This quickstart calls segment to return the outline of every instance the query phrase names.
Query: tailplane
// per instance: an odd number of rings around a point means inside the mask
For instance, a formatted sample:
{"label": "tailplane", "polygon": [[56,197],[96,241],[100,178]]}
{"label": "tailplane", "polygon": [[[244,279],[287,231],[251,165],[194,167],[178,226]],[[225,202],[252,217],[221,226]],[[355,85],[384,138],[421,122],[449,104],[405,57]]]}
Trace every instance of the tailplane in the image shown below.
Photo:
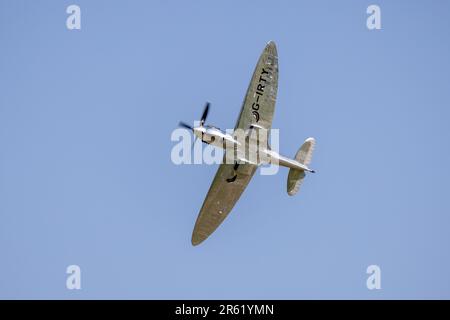
{"label": "tailplane", "polygon": [[[315,145],[315,138],[307,138],[301,147],[298,151],[294,159],[307,167],[311,161],[313,152]],[[296,169],[290,169],[288,174],[287,187],[287,191],[290,196],[295,195],[298,191],[304,179],[305,175],[305,171]]]}

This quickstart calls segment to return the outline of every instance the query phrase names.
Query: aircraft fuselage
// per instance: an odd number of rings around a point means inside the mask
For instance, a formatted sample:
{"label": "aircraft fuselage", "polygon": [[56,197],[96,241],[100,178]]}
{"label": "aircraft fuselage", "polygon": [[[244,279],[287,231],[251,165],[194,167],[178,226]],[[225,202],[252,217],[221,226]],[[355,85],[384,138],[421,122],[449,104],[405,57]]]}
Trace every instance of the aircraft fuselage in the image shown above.
{"label": "aircraft fuselage", "polygon": [[[245,148],[245,146],[237,139],[232,135],[212,126],[201,126],[193,128],[194,134],[203,142],[223,149],[232,151],[241,148]],[[243,157],[243,158],[236,159],[236,162],[253,163],[258,165],[265,164],[275,164],[293,169],[302,170],[310,172],[314,172],[314,171],[296,160],[283,156],[267,147],[263,147],[258,144],[257,148],[258,148],[259,159],[266,159],[257,163],[248,158]]]}

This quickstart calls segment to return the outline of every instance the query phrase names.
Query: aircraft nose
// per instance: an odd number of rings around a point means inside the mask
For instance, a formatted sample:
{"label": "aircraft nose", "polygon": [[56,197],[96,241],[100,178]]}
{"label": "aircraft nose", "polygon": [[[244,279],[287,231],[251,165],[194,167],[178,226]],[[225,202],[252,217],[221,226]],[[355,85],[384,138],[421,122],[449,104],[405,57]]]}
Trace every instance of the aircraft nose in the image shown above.
{"label": "aircraft nose", "polygon": [[202,128],[200,127],[194,127],[193,130],[194,134],[199,137],[201,137],[202,133]]}

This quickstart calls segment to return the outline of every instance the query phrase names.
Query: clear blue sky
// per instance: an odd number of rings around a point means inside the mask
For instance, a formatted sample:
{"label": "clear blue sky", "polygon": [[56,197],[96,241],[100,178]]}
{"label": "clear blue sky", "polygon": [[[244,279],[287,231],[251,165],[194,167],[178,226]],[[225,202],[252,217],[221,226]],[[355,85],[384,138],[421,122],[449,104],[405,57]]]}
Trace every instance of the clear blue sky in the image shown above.
{"label": "clear blue sky", "polygon": [[[369,298],[450,298],[450,198],[449,194],[450,164],[450,4],[445,1],[174,1],[0,1],[0,298]],[[290,198],[286,192],[287,169],[282,168],[276,176],[256,175],[232,213],[212,237],[198,247],[191,247],[190,238],[194,222],[218,166],[174,166],[170,159],[170,134],[180,120],[191,121],[199,119],[205,100],[213,102],[208,122],[223,128],[233,127],[258,56],[268,40],[277,41],[280,72],[277,106],[273,126],[280,129],[281,153],[293,156],[305,138],[313,135],[318,141],[312,165],[318,173],[308,176],[299,195]],[[366,6],[375,3],[381,6],[382,30],[370,32],[366,27]],[[82,11],[81,31],[70,31],[65,27],[67,5],[78,4]],[[382,269],[382,289],[370,291],[366,288],[366,268],[373,263]],[[78,264],[82,271],[82,290],[66,290],[67,265]]]}

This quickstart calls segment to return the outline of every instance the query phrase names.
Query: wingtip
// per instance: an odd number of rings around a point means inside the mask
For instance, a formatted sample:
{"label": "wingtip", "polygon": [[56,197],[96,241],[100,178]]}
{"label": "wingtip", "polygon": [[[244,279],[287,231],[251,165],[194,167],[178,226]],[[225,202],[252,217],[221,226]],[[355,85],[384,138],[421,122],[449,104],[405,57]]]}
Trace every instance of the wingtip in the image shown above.
{"label": "wingtip", "polygon": [[265,52],[266,51],[275,56],[277,56],[277,48],[275,42],[272,40],[270,40],[267,44],[265,48]]}
{"label": "wingtip", "polygon": [[198,235],[193,234],[191,240],[192,247],[193,246],[197,246],[202,243],[205,239],[203,239],[199,237],[198,236]]}

